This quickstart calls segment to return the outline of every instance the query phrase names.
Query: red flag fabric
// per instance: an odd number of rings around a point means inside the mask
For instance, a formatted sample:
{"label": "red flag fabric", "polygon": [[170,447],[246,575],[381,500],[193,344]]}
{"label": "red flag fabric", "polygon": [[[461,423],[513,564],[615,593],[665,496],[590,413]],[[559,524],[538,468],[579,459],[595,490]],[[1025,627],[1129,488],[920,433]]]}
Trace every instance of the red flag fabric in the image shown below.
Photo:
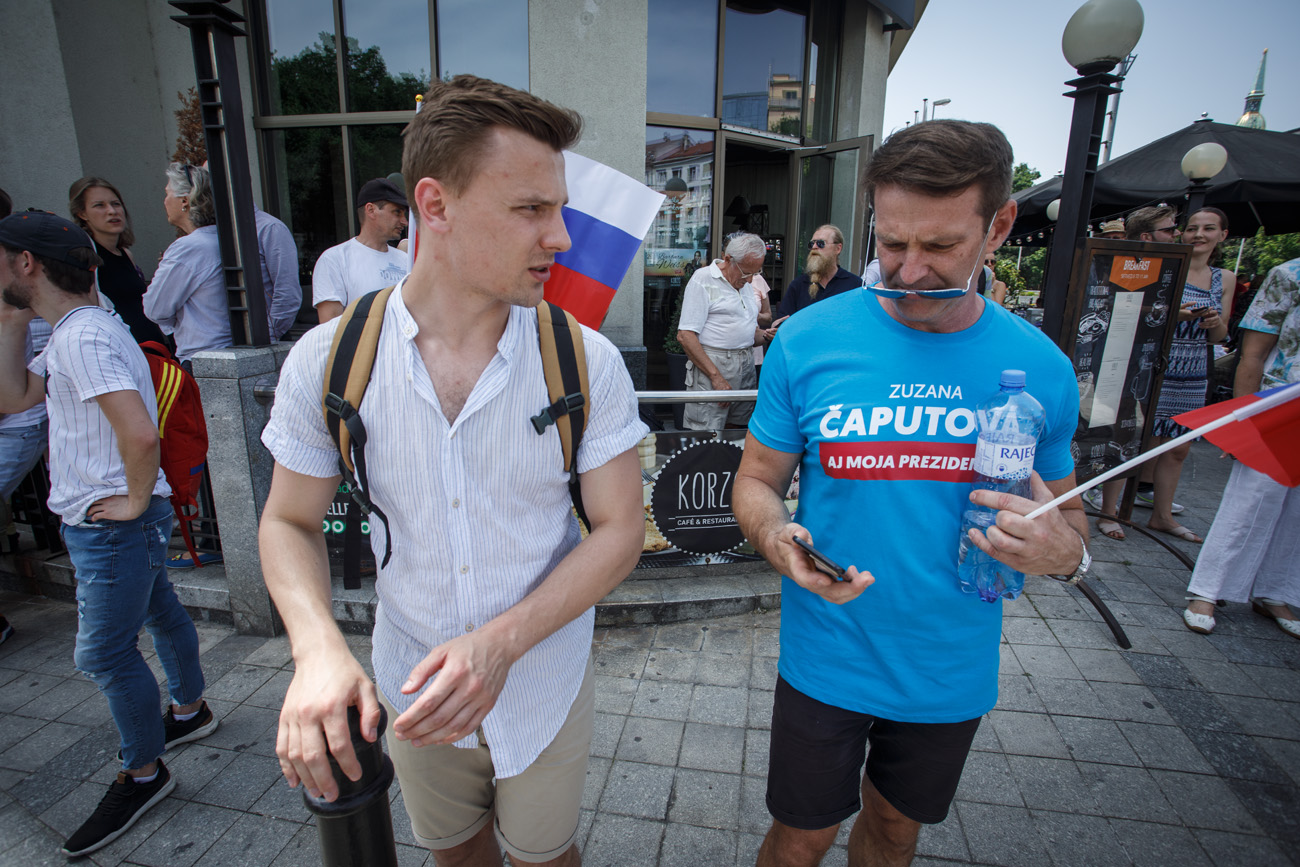
{"label": "red flag fabric", "polygon": [[1203,434],[1206,438],[1254,469],[1289,487],[1300,485],[1300,399],[1300,383],[1294,383],[1173,416],[1174,421],[1189,428],[1196,429],[1231,414],[1239,420]]}

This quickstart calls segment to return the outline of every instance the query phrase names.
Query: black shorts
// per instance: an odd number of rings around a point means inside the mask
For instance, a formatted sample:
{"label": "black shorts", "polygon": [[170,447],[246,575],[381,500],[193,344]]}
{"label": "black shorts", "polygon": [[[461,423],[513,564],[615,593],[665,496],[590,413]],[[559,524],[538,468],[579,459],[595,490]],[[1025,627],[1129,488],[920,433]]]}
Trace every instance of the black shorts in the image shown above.
{"label": "black shorts", "polygon": [[861,772],[865,756],[867,777],[879,793],[903,815],[923,824],[937,824],[946,818],[980,719],[954,723],[927,724],[892,721],[825,704],[803,694],[778,677],[773,710],[767,794],[768,811],[781,823],[797,829],[816,830],[834,826],[861,809]]}

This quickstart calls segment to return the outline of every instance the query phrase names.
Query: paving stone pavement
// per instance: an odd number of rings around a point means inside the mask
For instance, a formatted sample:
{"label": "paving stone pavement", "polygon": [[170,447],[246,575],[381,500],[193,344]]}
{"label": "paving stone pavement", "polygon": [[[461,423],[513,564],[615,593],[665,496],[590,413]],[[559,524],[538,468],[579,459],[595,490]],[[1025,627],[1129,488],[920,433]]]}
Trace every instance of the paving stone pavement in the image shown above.
{"label": "paving stone pavement", "polygon": [[[1188,571],[1153,543],[1133,535],[1121,544],[1094,535],[1095,588],[1124,626],[1134,646],[1121,651],[1094,610],[1075,589],[1031,578],[1025,597],[1005,606],[999,705],[981,725],[949,818],[921,832],[916,865],[1284,865],[1300,860],[1300,644],[1241,604],[1221,609],[1214,636],[1194,635],[1179,620]],[[595,732],[578,839],[588,865],[752,865],[769,819],[764,802],[771,705],[779,646],[779,610],[689,622],[598,630],[593,645],[597,683]],[[223,724],[212,736],[168,755],[178,789],[121,839],[85,860],[96,865],[306,865],[319,863],[316,829],[300,798],[282,781],[274,755],[277,711],[294,669],[286,639],[239,636],[226,627],[198,626],[210,702]],[[60,864],[60,843],[92,811],[115,772],[116,737],[102,697],[72,666],[75,606],[40,598],[0,593],[0,607],[18,631],[0,650],[0,865]],[[1211,446],[1195,447],[1177,498],[1189,507],[1182,520],[1203,534],[1213,517],[1228,469]],[[396,783],[392,792],[399,860],[403,867],[433,863],[412,838]],[[824,864],[846,865],[847,825]],[[369,638],[350,636],[354,652],[369,667]]]}

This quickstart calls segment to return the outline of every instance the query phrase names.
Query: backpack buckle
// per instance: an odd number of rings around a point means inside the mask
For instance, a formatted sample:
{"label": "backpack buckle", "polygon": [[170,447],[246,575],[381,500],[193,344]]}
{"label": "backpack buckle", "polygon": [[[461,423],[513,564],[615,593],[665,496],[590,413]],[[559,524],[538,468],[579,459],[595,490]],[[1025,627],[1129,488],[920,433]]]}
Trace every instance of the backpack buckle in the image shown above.
{"label": "backpack buckle", "polygon": [[556,422],[559,418],[570,414],[583,408],[585,401],[584,396],[580,391],[563,396],[534,416],[530,419],[538,435],[544,434],[546,427]]}

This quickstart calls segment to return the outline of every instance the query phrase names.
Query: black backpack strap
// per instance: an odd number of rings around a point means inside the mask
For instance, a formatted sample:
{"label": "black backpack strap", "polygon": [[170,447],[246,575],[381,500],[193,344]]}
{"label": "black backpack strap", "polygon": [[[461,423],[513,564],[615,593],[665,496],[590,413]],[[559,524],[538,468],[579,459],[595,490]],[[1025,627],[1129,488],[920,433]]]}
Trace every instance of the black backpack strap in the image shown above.
{"label": "black backpack strap", "polygon": [[530,420],[540,436],[550,424],[555,423],[562,443],[565,471],[569,473],[569,487],[575,510],[581,522],[591,528],[582,503],[577,464],[577,455],[585,429],[589,402],[589,387],[584,343],[580,324],[571,314],[551,302],[543,301],[537,308],[540,347],[548,393],[552,403]]}
{"label": "black backpack strap", "polygon": [[367,437],[364,424],[357,410],[362,400],[372,372],[387,302],[393,288],[389,287],[366,295],[353,302],[342,315],[327,360],[322,402],[326,425],[340,452],[339,467],[351,495],[345,522],[344,551],[344,584],[347,589],[360,588],[361,521],[372,513],[384,524],[386,551],[381,565],[387,566],[392,552],[389,524],[383,512],[369,500],[365,455]]}

